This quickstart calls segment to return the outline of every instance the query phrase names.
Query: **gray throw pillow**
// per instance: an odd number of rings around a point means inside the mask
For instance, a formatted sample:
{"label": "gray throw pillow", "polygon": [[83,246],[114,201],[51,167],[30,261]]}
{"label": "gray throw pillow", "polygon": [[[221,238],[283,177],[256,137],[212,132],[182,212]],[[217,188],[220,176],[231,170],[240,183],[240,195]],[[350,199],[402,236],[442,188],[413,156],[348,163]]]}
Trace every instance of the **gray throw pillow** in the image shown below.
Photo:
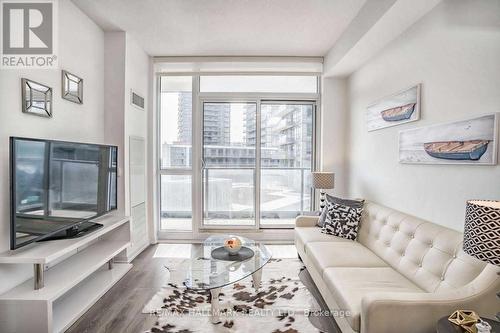
{"label": "gray throw pillow", "polygon": [[320,216],[318,220],[317,225],[319,227],[323,227],[327,218],[328,212],[328,203],[335,203],[335,204],[347,206],[353,208],[363,208],[364,204],[364,200],[361,199],[357,200],[344,199],[342,198],[332,196],[328,194],[326,194],[326,198],[325,207],[321,212]]}
{"label": "gray throw pillow", "polygon": [[360,199],[345,199],[336,197],[326,194],[326,198],[327,202],[329,202],[341,205],[348,206],[352,208],[363,208],[364,204],[364,200]]}
{"label": "gray throw pillow", "polygon": [[319,227],[323,227],[326,219],[327,213],[327,209],[325,204],[325,208],[322,210],[318,220],[317,225]]}

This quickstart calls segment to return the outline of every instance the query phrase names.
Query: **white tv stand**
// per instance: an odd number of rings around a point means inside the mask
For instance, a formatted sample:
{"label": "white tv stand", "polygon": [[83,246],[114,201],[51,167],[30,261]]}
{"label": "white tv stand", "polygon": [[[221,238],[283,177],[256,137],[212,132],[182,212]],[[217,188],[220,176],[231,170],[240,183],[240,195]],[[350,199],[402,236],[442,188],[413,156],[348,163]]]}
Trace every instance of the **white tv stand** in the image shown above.
{"label": "white tv stand", "polygon": [[132,265],[126,262],[125,249],[130,246],[130,221],[128,217],[118,216],[104,216],[92,221],[103,224],[103,227],[79,238],[57,240],[38,243],[17,250],[0,253],[0,263],[23,264],[34,264],[34,277],[17,286],[0,296],[0,332],[10,333],[37,332],[63,332],[70,326],[131,269]]}

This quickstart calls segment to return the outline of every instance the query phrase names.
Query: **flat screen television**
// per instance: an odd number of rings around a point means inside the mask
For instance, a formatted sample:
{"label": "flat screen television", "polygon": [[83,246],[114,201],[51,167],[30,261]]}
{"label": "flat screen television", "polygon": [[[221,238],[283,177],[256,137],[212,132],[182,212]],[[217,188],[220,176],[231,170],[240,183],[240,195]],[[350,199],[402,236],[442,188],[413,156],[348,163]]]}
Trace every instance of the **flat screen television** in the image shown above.
{"label": "flat screen television", "polygon": [[11,250],[16,249],[36,241],[77,237],[100,227],[102,225],[89,221],[117,208],[117,146],[112,146],[15,137],[10,137],[11,235]]}

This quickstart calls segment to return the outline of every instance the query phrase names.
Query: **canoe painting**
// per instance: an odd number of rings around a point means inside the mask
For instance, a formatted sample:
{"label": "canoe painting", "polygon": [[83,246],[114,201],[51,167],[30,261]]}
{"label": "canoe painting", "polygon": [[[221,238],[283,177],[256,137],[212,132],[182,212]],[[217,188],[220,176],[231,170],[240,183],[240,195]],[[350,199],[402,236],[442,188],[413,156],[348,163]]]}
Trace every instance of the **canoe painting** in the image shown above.
{"label": "canoe painting", "polygon": [[412,103],[401,106],[382,111],[381,114],[382,118],[386,121],[400,121],[410,119],[414,111],[416,103]]}
{"label": "canoe painting", "polygon": [[496,165],[497,161],[498,139],[498,125],[500,113],[493,113],[470,119],[442,124],[404,130],[399,132],[399,163],[428,164],[458,164],[481,165]]}
{"label": "canoe painting", "polygon": [[424,146],[425,151],[430,155],[437,158],[452,160],[471,160],[476,161],[480,159],[486,151],[489,143],[489,140],[471,140],[469,141],[453,141],[437,142],[425,143]]}
{"label": "canoe painting", "polygon": [[419,120],[420,116],[420,83],[410,88],[382,99],[368,106],[366,112],[366,122],[368,131],[372,131],[413,121]]}

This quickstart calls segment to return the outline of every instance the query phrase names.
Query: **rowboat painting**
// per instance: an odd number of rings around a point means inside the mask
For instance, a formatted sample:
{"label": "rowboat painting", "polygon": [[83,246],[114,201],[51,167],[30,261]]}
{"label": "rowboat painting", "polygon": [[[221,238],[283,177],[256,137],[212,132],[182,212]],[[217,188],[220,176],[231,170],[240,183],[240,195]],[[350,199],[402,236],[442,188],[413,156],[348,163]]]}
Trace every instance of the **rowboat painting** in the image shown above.
{"label": "rowboat painting", "polygon": [[498,113],[494,113],[471,119],[443,124],[405,130],[399,133],[399,159],[401,163],[432,164],[460,164],[483,165],[495,165],[497,161],[498,121],[500,117]]}
{"label": "rowboat painting", "polygon": [[412,103],[401,106],[382,111],[381,114],[383,120],[392,122],[393,121],[400,121],[410,119],[414,111],[416,103]]}
{"label": "rowboat painting", "polygon": [[403,91],[384,98],[373,104],[367,107],[366,115],[366,119],[368,131],[370,131],[418,120],[420,117],[420,84],[417,85]]}
{"label": "rowboat painting", "polygon": [[480,159],[486,151],[490,140],[471,140],[469,141],[453,141],[437,142],[425,143],[424,146],[425,151],[432,157],[451,160],[471,160],[476,161]]}

